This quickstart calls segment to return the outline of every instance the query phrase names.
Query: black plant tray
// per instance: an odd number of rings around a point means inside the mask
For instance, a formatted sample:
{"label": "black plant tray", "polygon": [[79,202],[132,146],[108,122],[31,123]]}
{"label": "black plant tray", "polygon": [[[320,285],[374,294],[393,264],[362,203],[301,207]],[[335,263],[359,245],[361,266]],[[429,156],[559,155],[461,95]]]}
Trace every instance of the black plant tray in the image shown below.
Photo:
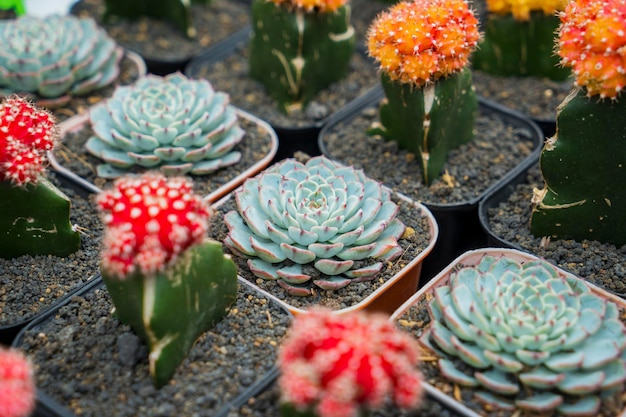
{"label": "black plant tray", "polygon": [[[58,304],[53,308],[40,315],[19,331],[11,346],[18,349],[23,349],[24,342],[27,332],[36,331],[47,322],[54,321],[61,308],[71,303],[73,296],[86,296],[97,289],[107,291],[100,275],[88,283]],[[240,391],[237,395],[217,407],[219,411],[211,415],[215,417],[227,417],[228,411],[241,404],[252,395],[258,392],[278,375],[278,369],[274,365],[261,375],[255,374],[255,381]],[[38,390],[36,408],[34,417],[76,417],[76,415],[49,394],[42,390]],[[290,312],[275,302],[266,294],[255,289],[242,278],[238,278],[239,287],[245,287],[246,291],[258,294],[258,298],[265,298],[271,306],[280,310],[285,316],[287,322],[291,323],[293,316]],[[27,354],[31,356],[36,364],[36,351],[28,350]],[[62,355],[63,349],[62,347],[54,355]],[[127,396],[137,395],[131,392]],[[66,359],[72,361],[71,357]],[[269,317],[269,310],[266,311]]]}
{"label": "black plant tray", "polygon": [[[424,262],[420,283],[420,287],[458,256],[468,250],[475,249],[487,246],[488,241],[479,221],[478,214],[479,202],[493,190],[497,189],[499,185],[519,176],[530,166],[538,160],[540,154],[544,136],[538,125],[526,116],[492,101],[479,97],[479,113],[494,113],[502,117],[507,126],[527,130],[533,145],[532,153],[523,159],[517,166],[487,188],[477,196],[460,203],[438,204],[421,201],[434,215],[439,226],[439,238],[432,253]],[[365,108],[377,109],[384,96],[383,88],[379,86],[352,106],[343,109],[335,114],[321,130],[318,139],[319,146],[323,154],[332,159],[332,155],[327,149],[324,137],[341,123],[355,119]],[[419,201],[419,197],[409,196]]]}

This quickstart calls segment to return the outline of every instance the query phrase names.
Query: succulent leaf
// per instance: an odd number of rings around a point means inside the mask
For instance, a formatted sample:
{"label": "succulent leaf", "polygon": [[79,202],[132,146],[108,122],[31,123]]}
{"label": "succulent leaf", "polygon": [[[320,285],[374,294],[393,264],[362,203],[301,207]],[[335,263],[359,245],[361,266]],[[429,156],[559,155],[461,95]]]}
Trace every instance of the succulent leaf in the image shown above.
{"label": "succulent leaf", "polygon": [[[462,374],[467,374],[467,366],[474,370],[472,376],[492,393],[480,393],[481,400],[494,407],[515,407],[533,411],[572,410],[570,416],[578,415],[575,407],[568,406],[576,403],[581,395],[593,396],[606,389],[617,389],[623,393],[626,376],[626,328],[617,317],[617,305],[595,294],[581,281],[568,274],[560,272],[546,261],[540,260],[521,264],[504,256],[498,259],[486,256],[474,267],[464,267],[451,273],[448,284],[435,289],[428,308],[431,321],[428,331],[420,340],[444,356],[439,362],[441,374],[458,384]],[[581,403],[581,409],[595,409],[595,401]],[[460,360],[465,364],[462,369],[457,364]],[[513,396],[524,393],[518,399]]]}
{"label": "succulent leaf", "polygon": [[98,166],[98,175],[107,178],[115,178],[135,168],[156,168],[166,175],[206,175],[239,162],[241,153],[233,149],[243,138],[245,132],[239,125],[235,108],[229,105],[228,97],[223,93],[214,91],[206,80],[190,80],[178,72],[164,77],[149,75],[140,79],[132,85],[117,88],[110,99],[95,106],[90,113],[92,128],[95,135],[88,140],[84,147],[91,153],[105,162]]}
{"label": "succulent leaf", "polygon": [[[374,278],[383,266],[383,262],[396,259],[403,252],[397,242],[405,227],[397,217],[398,209],[388,193],[379,183],[367,179],[362,171],[340,165],[323,157],[311,158],[306,164],[289,159],[275,165],[257,177],[247,180],[235,194],[238,212],[232,211],[223,217],[230,233],[224,243],[237,253],[277,264],[276,271],[281,280],[287,281],[289,289],[298,284],[297,293],[303,293],[302,288],[313,284],[325,289],[333,289],[357,280],[362,281]],[[294,279],[283,264],[287,259],[297,264],[311,264],[321,273],[312,283],[309,276],[298,272],[299,278]],[[275,275],[264,266],[255,268],[261,273],[252,272],[262,278]]]}

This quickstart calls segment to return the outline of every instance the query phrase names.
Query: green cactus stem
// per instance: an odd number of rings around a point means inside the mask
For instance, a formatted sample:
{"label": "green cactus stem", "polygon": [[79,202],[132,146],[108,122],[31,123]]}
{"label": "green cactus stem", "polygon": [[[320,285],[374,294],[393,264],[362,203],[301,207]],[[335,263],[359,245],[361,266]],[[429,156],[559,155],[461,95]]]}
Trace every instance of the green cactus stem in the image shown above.
{"label": "green cactus stem", "polygon": [[138,335],[148,346],[150,351],[149,360],[150,371],[156,386],[161,387],[167,383],[199,335],[210,329],[227,314],[229,307],[235,299],[237,290],[236,268],[232,260],[223,254],[220,242],[208,240],[188,249],[175,262],[162,272],[146,276],[138,270],[121,280],[116,276],[109,276],[105,268],[102,269],[102,276],[116,309],[117,317],[124,323],[129,324]]}
{"label": "green cactus stem", "polygon": [[69,216],[71,203],[68,197],[45,178],[41,178],[37,183],[29,183],[22,186],[16,186],[9,181],[0,181],[0,248],[0,258],[11,259],[25,254],[34,255],[52,255],[64,257],[78,250],[80,246],[80,239],[79,235],[70,222]]}
{"label": "green cactus stem", "polygon": [[345,5],[332,12],[308,12],[301,8],[292,8],[281,6],[266,0],[254,0],[252,6],[253,33],[250,42],[249,68],[251,77],[263,83],[268,93],[277,103],[279,108],[286,113],[306,107],[307,103],[319,92],[343,78],[347,73],[355,44],[354,28],[350,25],[350,7]]}
{"label": "green cactus stem", "polygon": [[22,0],[0,0],[0,9],[5,10],[14,10],[15,14],[18,16],[24,15],[26,12],[24,4]]}
{"label": "green cactus stem", "polygon": [[478,49],[474,52],[472,60],[473,68],[484,71],[491,74],[503,76],[527,76],[546,77],[556,81],[565,80],[572,71],[559,65],[559,57],[553,53],[555,42],[555,32],[559,24],[559,18],[555,15],[547,15],[542,11],[531,11],[529,20],[522,21],[516,19],[512,14],[502,15],[489,13],[485,26],[485,35]]}
{"label": "green cactus stem", "polygon": [[584,88],[572,92],[561,105],[557,113],[557,135],[547,141],[542,152],[540,161],[542,173],[546,183],[545,189],[536,193],[536,200],[531,219],[531,230],[534,235],[556,238],[581,240],[587,239],[610,243],[620,246],[626,244],[626,177],[626,123],[624,119],[626,104],[625,100],[598,100],[597,96],[588,97]]}
{"label": "green cactus stem", "polygon": [[393,81],[383,72],[381,80],[387,98],[380,107],[380,117],[381,125],[368,130],[370,134],[378,134],[388,140],[396,140],[401,148],[406,149],[418,156],[422,168],[423,182],[428,185],[439,176],[446,162],[448,151],[472,140],[478,101],[472,85],[471,71],[466,69],[419,88],[410,84]]}
{"label": "green cactus stem", "polygon": [[160,19],[168,20],[181,30],[187,37],[193,38],[197,35],[196,30],[192,23],[192,18],[191,3],[208,3],[212,0],[134,0],[130,1],[126,0],[105,0],[106,10],[104,16],[105,21],[112,16],[117,16],[127,18],[132,20],[144,16]]}

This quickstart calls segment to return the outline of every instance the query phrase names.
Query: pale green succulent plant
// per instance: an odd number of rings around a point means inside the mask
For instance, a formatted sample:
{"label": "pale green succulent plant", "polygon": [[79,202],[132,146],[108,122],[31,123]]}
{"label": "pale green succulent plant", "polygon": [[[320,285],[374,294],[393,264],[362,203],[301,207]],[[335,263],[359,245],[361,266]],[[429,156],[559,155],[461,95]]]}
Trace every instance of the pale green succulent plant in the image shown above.
{"label": "pale green succulent plant", "polygon": [[28,93],[35,94],[39,105],[50,107],[61,106],[70,101],[71,97],[83,95],[108,85],[119,76],[119,63],[123,55],[123,50],[91,19],[81,19],[71,16],[55,16],[43,18],[24,16],[16,19],[0,21],[0,92],[6,95],[13,93]]}
{"label": "pale green succulent plant", "polygon": [[241,159],[241,153],[232,149],[242,140],[245,132],[239,125],[236,109],[230,105],[228,95],[214,90],[207,80],[192,80],[179,73],[174,73],[164,77],[150,75],[143,77],[131,86],[118,87],[111,98],[95,106],[90,112],[91,124],[95,135],[84,145],[89,152],[105,162],[97,167],[97,175],[104,178],[115,178],[125,174],[135,167],[157,169],[167,175],[205,175],[227,166],[235,164]]}
{"label": "pale green succulent plant", "polygon": [[556,268],[544,260],[529,261],[522,264],[506,257],[484,256],[476,267],[465,267],[451,274],[448,285],[437,288],[429,306],[431,325],[421,338],[422,342],[440,354],[439,367],[443,376],[456,384],[477,388],[476,399],[496,408],[567,415],[586,416],[596,415],[601,405],[601,396],[609,394],[616,395],[615,391],[623,392],[626,379],[626,329],[620,320],[617,305],[593,293],[583,281],[570,275],[559,274]]}
{"label": "pale green succulent plant", "polygon": [[229,233],[224,243],[235,252],[248,258],[248,265],[252,273],[263,279],[274,279],[292,295],[309,295],[313,284],[323,289],[334,290],[356,281],[372,280],[382,269],[384,262],[397,258],[403,252],[397,241],[404,234],[405,226],[396,216],[400,208],[390,199],[390,192],[379,183],[366,177],[362,171],[340,165],[322,156],[310,159],[305,165],[291,158],[275,165],[258,176],[247,180],[235,194],[238,211],[230,211],[224,217]]}

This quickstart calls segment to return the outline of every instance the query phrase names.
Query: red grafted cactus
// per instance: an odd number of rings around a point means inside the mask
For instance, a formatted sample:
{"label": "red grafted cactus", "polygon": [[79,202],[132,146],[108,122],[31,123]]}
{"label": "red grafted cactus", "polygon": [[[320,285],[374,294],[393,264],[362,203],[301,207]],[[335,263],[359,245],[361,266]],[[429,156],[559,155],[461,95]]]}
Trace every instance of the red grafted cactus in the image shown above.
{"label": "red grafted cactus", "polygon": [[335,11],[339,8],[343,6],[348,3],[348,0],[270,0],[274,3],[278,5],[283,5],[303,9],[307,11],[318,11],[322,13]]}
{"label": "red grafted cactus", "polygon": [[9,181],[16,185],[21,185],[37,182],[39,174],[43,172],[46,162],[46,152],[52,150],[56,143],[58,136],[53,117],[47,112],[20,98],[13,97],[5,100],[0,104],[0,181]]}
{"label": "red grafted cactus", "polygon": [[103,265],[110,274],[123,278],[137,269],[143,274],[149,274],[161,271],[169,264],[173,262],[179,254],[189,247],[202,241],[208,229],[208,219],[211,211],[200,198],[192,193],[192,185],[187,179],[180,177],[167,178],[160,174],[148,173],[137,177],[127,176],[117,180],[112,190],[103,192],[98,198],[99,207],[105,212],[103,219],[106,229],[104,240]]}
{"label": "red grafted cactus", "polygon": [[416,0],[408,2],[401,2],[379,15],[370,27],[368,33],[368,53],[379,63],[381,68],[391,79],[420,86],[460,71],[467,65],[469,57],[480,38],[476,18],[464,0]]}
{"label": "red grafted cactus", "polygon": [[5,417],[24,417],[29,416],[34,409],[35,405],[35,386],[32,367],[31,363],[23,353],[17,350],[11,349],[5,349],[0,347],[0,416]]}
{"label": "red grafted cactus", "polygon": [[570,2],[560,16],[561,23],[557,50],[563,65],[571,67],[576,77],[576,85],[585,87],[589,96],[597,95],[601,98],[616,98],[626,84],[626,3],[622,0],[580,0]]}
{"label": "red grafted cactus", "polygon": [[364,411],[380,408],[388,397],[403,409],[415,408],[421,399],[422,377],[417,368],[420,352],[416,341],[396,328],[382,315],[369,315],[357,312],[345,315],[338,315],[326,309],[317,308],[296,317],[279,353],[278,363],[281,370],[280,384],[283,415],[295,415],[311,412],[319,417],[357,417]]}

